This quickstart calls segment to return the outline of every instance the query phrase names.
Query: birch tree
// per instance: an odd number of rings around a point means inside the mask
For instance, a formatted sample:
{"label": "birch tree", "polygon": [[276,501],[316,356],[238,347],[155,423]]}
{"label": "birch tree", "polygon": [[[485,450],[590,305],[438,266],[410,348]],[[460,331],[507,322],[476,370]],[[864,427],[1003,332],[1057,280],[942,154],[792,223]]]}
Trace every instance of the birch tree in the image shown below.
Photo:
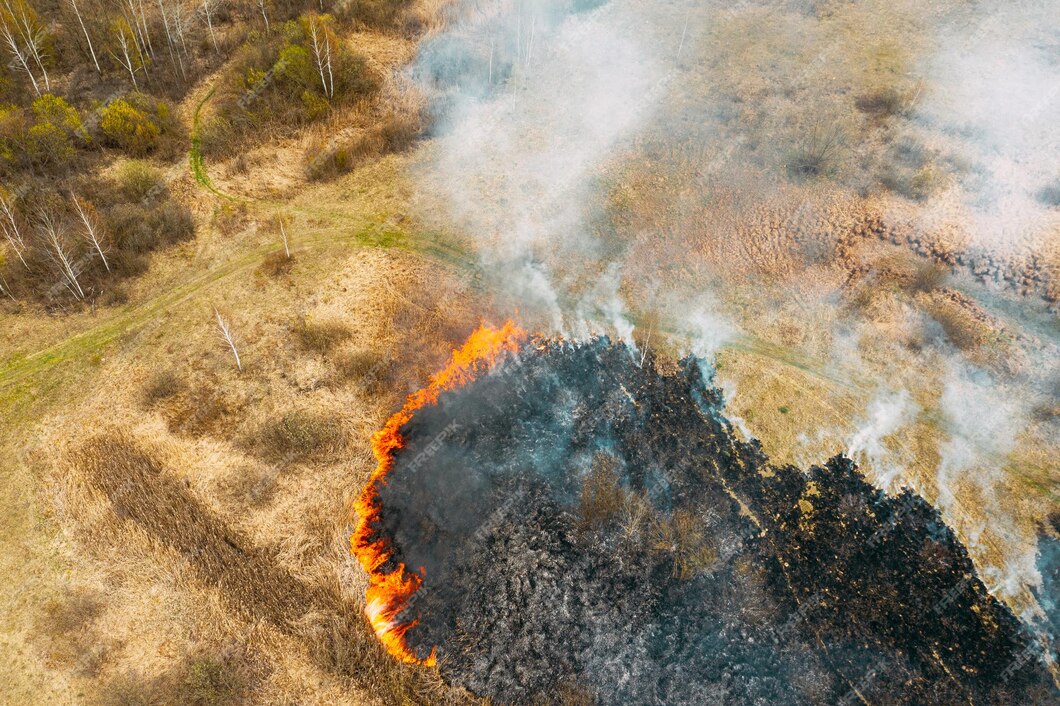
{"label": "birch tree", "polygon": [[50,80],[46,69],[48,36],[46,27],[26,0],[0,0],[0,31],[3,35],[3,41],[13,55],[16,65],[21,67],[30,77],[37,95],[41,94],[39,83],[32,75],[30,68],[30,61],[35,64],[41,75],[45,91],[50,92]]}
{"label": "birch tree", "polygon": [[84,228],[83,235],[86,240],[99,255],[107,271],[111,271],[105,252],[107,245],[107,239],[101,228],[98,217],[92,205],[73,194],[72,202]]}
{"label": "birch tree", "polygon": [[171,12],[174,24],[174,32],[180,44],[180,48],[184,56],[188,56],[188,51],[185,37],[186,37],[187,16],[183,7],[179,0],[174,0]]}
{"label": "birch tree", "polygon": [[112,56],[128,73],[133,84],[134,89],[138,89],[138,84],[135,75],[142,63],[138,55],[137,39],[134,31],[125,17],[120,17],[112,23],[112,31],[117,45],[118,53],[110,52]]}
{"label": "birch tree", "polygon": [[242,371],[240,358],[229,323],[216,307],[214,310],[219,333],[224,341],[230,349],[235,359],[238,371]]}
{"label": "birch tree", "polygon": [[257,6],[260,12],[263,17],[265,24],[266,33],[270,32],[269,20],[267,15],[266,0],[256,0]]}
{"label": "birch tree", "polygon": [[201,8],[206,21],[210,38],[214,51],[218,51],[218,47],[215,35],[215,31],[212,22],[212,18],[215,11],[218,0],[202,0]]}
{"label": "birch tree", "polygon": [[16,6],[9,0],[0,0],[0,40],[11,55],[13,64],[24,72],[29,79],[36,95],[41,96],[40,85],[30,65],[31,55],[24,43],[22,35],[19,29],[20,25],[15,15]]}
{"label": "birch tree", "polygon": [[102,76],[102,73],[91,37],[84,22],[82,15],[76,0],[69,0],[69,4],[75,15],[85,37],[93,63],[98,75]]}
{"label": "birch tree", "polygon": [[25,268],[30,269],[23,254],[27,249],[27,243],[15,215],[11,198],[5,194],[0,194],[0,224],[4,232],[5,238]]}
{"label": "birch tree", "polygon": [[328,25],[329,17],[311,14],[305,18],[306,29],[325,96],[330,99],[334,97],[334,83],[332,59],[335,41],[334,34]]}
{"label": "birch tree", "polygon": [[154,58],[154,51],[150,39],[150,35],[143,4],[143,0],[126,0],[121,8],[121,13],[133,32],[134,43],[139,55],[143,58],[143,54],[146,50],[148,56]]}
{"label": "birch tree", "polygon": [[85,299],[85,293],[80,284],[78,278],[80,266],[74,259],[74,254],[67,241],[65,234],[65,225],[56,217],[46,211],[41,211],[38,215],[40,225],[41,237],[47,253],[59,272],[63,284],[70,293],[79,301]]}
{"label": "birch tree", "polygon": [[163,0],[157,0],[158,5],[163,22],[163,26],[167,42],[167,46],[173,66],[179,70],[182,79],[186,77],[184,70],[183,62],[179,48],[175,46],[174,38],[170,23],[169,16],[166,11]]}
{"label": "birch tree", "polygon": [[289,247],[289,243],[285,228],[285,223],[282,217],[279,221],[281,236],[285,252],[286,258],[290,259],[291,255]]}

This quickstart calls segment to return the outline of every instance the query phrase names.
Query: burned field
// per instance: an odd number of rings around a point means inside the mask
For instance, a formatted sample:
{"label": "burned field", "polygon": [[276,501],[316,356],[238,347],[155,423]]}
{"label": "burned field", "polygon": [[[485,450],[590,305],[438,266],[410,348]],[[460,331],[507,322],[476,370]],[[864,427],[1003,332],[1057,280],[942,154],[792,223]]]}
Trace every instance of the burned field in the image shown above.
{"label": "burned field", "polygon": [[867,484],[852,462],[839,456],[808,470],[771,466],[755,441],[741,442],[722,413],[723,399],[701,362],[689,357],[665,372],[661,362],[603,338],[580,344],[532,339],[512,329],[479,352],[465,348],[419,399],[397,415],[375,441],[380,467],[362,496],[354,549],[373,579],[367,608],[377,633],[393,655],[406,661],[436,664],[445,680],[502,703],[563,701],[585,703],[1047,703],[1057,695],[1038,640],[980,581],[965,549],[928,503],[908,492],[893,498]]}

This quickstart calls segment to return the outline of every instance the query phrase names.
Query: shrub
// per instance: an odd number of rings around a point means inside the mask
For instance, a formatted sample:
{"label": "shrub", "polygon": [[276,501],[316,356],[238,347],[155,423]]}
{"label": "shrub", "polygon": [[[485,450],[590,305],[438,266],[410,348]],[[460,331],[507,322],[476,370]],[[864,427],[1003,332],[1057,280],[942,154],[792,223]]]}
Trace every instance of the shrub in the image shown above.
{"label": "shrub", "polygon": [[685,581],[702,569],[709,567],[716,561],[718,556],[704,527],[702,520],[686,510],[677,510],[672,517],[656,519],[652,527],[653,541],[652,545],[654,549],[670,556],[672,563],[672,577]]}
{"label": "shrub", "polygon": [[51,94],[46,94],[33,101],[32,110],[37,123],[49,123],[72,135],[84,136],[84,127],[76,109],[71,106],[62,98]]}
{"label": "shrub", "polygon": [[259,429],[253,447],[263,452],[265,457],[275,460],[283,460],[292,461],[328,453],[338,450],[344,441],[342,431],[338,421],[327,415],[292,409],[281,417],[267,422]]}
{"label": "shrub", "polygon": [[372,27],[386,27],[394,24],[403,8],[408,5],[408,0],[348,0],[340,4],[337,12],[339,19],[354,22]]}
{"label": "shrub", "polygon": [[156,249],[186,240],[194,234],[194,221],[189,211],[181,205],[169,201],[155,206],[140,204],[119,204],[111,208],[107,215],[108,228],[118,249],[136,255],[145,255]]}
{"label": "shrub", "polygon": [[[240,144],[238,137],[273,129],[284,130],[319,119],[330,111],[333,105],[352,102],[377,90],[378,83],[364,58],[338,39],[331,27],[334,20],[330,16],[311,13],[283,25],[282,30],[267,37],[251,36],[229,63],[224,88],[225,93],[223,114],[205,121],[197,135],[200,147],[205,154],[224,155]],[[324,42],[331,48],[332,69],[326,90],[317,71],[310,35],[310,29],[317,31],[317,43]]]}
{"label": "shrub", "polygon": [[253,507],[259,507],[268,504],[274,496],[277,489],[277,471],[270,469],[266,470],[250,468],[252,469],[238,469],[225,483],[223,488],[227,496],[233,501]]}
{"label": "shrub", "polygon": [[163,408],[163,414],[171,431],[186,435],[198,437],[217,430],[227,418],[233,414],[235,410],[229,402],[214,386],[203,383],[177,397],[173,403]]}
{"label": "shrub", "polygon": [[146,112],[138,109],[124,99],[117,99],[103,108],[100,114],[100,128],[108,141],[121,148],[137,154],[145,154],[150,151],[157,145],[162,130]]}
{"label": "shrub", "polygon": [[105,288],[99,298],[98,303],[102,306],[119,306],[129,303],[129,292],[123,287],[115,285],[111,286]]}
{"label": "shrub", "polygon": [[901,112],[905,103],[905,98],[901,93],[892,87],[881,87],[859,96],[855,99],[855,104],[858,109],[865,113],[878,118],[893,116]]}
{"label": "shrub", "polygon": [[625,494],[619,482],[619,477],[615,469],[617,462],[613,456],[603,453],[597,453],[593,458],[590,470],[585,479],[581,490],[579,512],[582,526],[587,529],[596,529],[608,526],[617,516],[625,504]]}
{"label": "shrub", "polygon": [[175,702],[195,706],[215,706],[236,702],[246,688],[244,676],[235,666],[220,656],[210,655],[202,655],[188,659],[178,674],[173,696]]}
{"label": "shrub", "polygon": [[100,706],[154,706],[158,701],[157,685],[136,672],[128,672],[114,677],[101,686],[95,695],[94,702]]}
{"label": "shrub", "polygon": [[945,286],[948,278],[948,271],[944,268],[932,262],[919,263],[914,273],[911,285],[912,291],[927,293],[939,288]]}
{"label": "shrub", "polygon": [[928,312],[934,320],[941,327],[947,338],[956,348],[965,352],[970,352],[979,348],[985,341],[980,324],[969,314],[958,306],[945,302],[937,302],[928,307]]}
{"label": "shrub", "polygon": [[306,349],[321,354],[326,354],[337,344],[350,338],[351,332],[347,325],[338,320],[327,320],[317,321],[302,317],[294,329],[300,344]]}
{"label": "shrub", "polygon": [[345,354],[335,361],[335,368],[344,379],[361,379],[384,370],[387,366],[380,357],[372,353],[359,351]]}
{"label": "shrub", "polygon": [[1060,179],[1054,183],[1040,189],[1037,194],[1037,198],[1039,202],[1047,206],[1054,207],[1060,207]]}
{"label": "shrub", "polygon": [[288,257],[284,250],[278,250],[266,256],[261,265],[259,271],[270,277],[276,278],[289,273],[293,266],[293,256]]}
{"label": "shrub", "polygon": [[162,172],[144,160],[127,160],[119,168],[117,174],[117,184],[123,197],[129,201],[141,201],[153,196],[159,195],[166,188]]}
{"label": "shrub", "polygon": [[160,401],[173,397],[183,389],[183,380],[172,370],[157,371],[146,381],[143,391],[143,398],[146,405],[150,406]]}
{"label": "shrub", "polygon": [[85,131],[77,110],[57,96],[47,94],[36,99],[31,106],[35,122],[26,131],[23,147],[30,162],[44,166],[55,166],[65,163],[73,153],[75,145],[74,139],[85,139]]}
{"label": "shrub", "polygon": [[843,135],[838,126],[825,126],[816,123],[790,154],[787,163],[788,175],[802,179],[810,179],[830,173],[835,168],[835,159],[843,141]]}

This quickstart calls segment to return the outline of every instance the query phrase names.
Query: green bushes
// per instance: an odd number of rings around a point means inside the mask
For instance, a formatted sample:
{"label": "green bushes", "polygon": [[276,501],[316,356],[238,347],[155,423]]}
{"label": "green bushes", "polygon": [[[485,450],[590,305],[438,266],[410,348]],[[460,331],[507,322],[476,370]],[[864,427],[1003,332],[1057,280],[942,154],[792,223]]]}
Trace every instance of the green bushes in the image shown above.
{"label": "green bushes", "polygon": [[101,110],[100,128],[108,140],[120,147],[136,154],[145,154],[156,145],[161,133],[160,129],[145,112],[139,110],[123,99],[117,99]]}
{"label": "green bushes", "polygon": [[197,134],[200,147],[205,154],[226,155],[245,137],[253,133],[263,134],[268,131],[283,131],[323,118],[336,105],[349,104],[374,92],[379,84],[364,58],[339,39],[333,28],[334,20],[331,16],[309,13],[284,24],[281,31],[265,37],[253,33],[230,63],[220,98],[221,107],[215,116],[205,119]]}
{"label": "green bushes", "polygon": [[156,151],[165,146],[166,137],[174,137],[168,142],[179,142],[178,125],[167,102],[139,92],[133,92],[122,98],[117,98],[99,109],[99,128],[103,142],[135,156],[142,156]]}
{"label": "green bushes", "polygon": [[67,165],[77,146],[88,143],[88,137],[78,111],[57,95],[46,94],[34,100],[29,110],[15,106],[0,107],[0,156],[9,168],[26,168],[49,169]]}

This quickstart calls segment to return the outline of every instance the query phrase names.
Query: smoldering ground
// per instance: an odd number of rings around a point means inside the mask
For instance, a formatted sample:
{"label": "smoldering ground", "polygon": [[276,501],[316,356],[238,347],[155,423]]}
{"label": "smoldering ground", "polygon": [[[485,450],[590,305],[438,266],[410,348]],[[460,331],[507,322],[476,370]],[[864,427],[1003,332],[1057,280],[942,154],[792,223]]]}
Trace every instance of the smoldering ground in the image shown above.
{"label": "smoldering ground", "polygon": [[626,345],[596,339],[582,344],[546,342],[524,348],[516,358],[421,410],[400,430],[407,444],[396,454],[396,465],[380,486],[381,518],[373,530],[391,543],[397,560],[416,570],[425,581],[398,619],[416,623],[406,635],[410,648],[425,657],[435,646],[442,678],[503,703],[526,703],[576,694],[594,703],[836,703],[852,694],[889,703],[1020,702],[1054,698],[1055,688],[1040,658],[1043,647],[1006,607],[987,593],[964,548],[930,505],[909,492],[891,498],[866,482],[851,462],[839,456],[808,471],[770,465],[756,443],[738,441],[722,411],[722,397],[692,357],[670,373],[659,373],[650,352],[641,366]]}
{"label": "smoldering ground", "polygon": [[[1026,2],[1005,10],[956,3],[928,6],[914,3],[696,2],[513,0],[498,3],[456,2],[445,28],[427,38],[411,73],[431,99],[431,139],[414,171],[422,218],[468,237],[503,311],[517,310],[535,329],[580,336],[602,330],[643,344],[649,319],[666,322],[654,335],[685,352],[714,351],[757,334],[764,323],[812,309],[811,335],[865,392],[859,428],[836,433],[835,445],[860,438],[871,445],[857,450],[875,480],[893,491],[910,486],[943,504],[971,476],[986,509],[970,524],[1001,550],[978,556],[1008,578],[993,583],[1013,599],[1040,580],[1027,561],[1032,521],[1014,517],[997,472],[1015,447],[992,444],[986,417],[956,412],[935,371],[957,370],[977,380],[998,376],[968,350],[1004,341],[1001,366],[1021,368],[1005,380],[986,383],[999,406],[1014,411],[1005,429],[1054,450],[1058,419],[1035,420],[1035,409],[1047,409],[1059,340],[1053,323],[1025,338],[1000,324],[1018,304],[993,309],[993,293],[965,286],[961,271],[1037,296],[1057,289],[1056,213],[1048,197],[1057,152],[1048,117],[1055,113],[1054,18],[1047,4]],[[898,244],[959,274],[940,290],[959,305],[912,302],[921,379],[897,381],[889,366],[862,364],[858,347],[888,352],[873,324],[878,311],[852,311],[847,303],[865,290],[891,289],[874,254],[850,253],[865,238]],[[935,468],[913,474],[908,459],[887,453],[888,440],[925,420],[942,420]],[[881,434],[873,400],[905,395],[911,401]],[[954,308],[980,316],[974,324],[953,323]],[[867,333],[845,350],[846,332],[861,326]],[[799,279],[825,281],[807,296]],[[942,509],[961,532],[953,504]]]}

